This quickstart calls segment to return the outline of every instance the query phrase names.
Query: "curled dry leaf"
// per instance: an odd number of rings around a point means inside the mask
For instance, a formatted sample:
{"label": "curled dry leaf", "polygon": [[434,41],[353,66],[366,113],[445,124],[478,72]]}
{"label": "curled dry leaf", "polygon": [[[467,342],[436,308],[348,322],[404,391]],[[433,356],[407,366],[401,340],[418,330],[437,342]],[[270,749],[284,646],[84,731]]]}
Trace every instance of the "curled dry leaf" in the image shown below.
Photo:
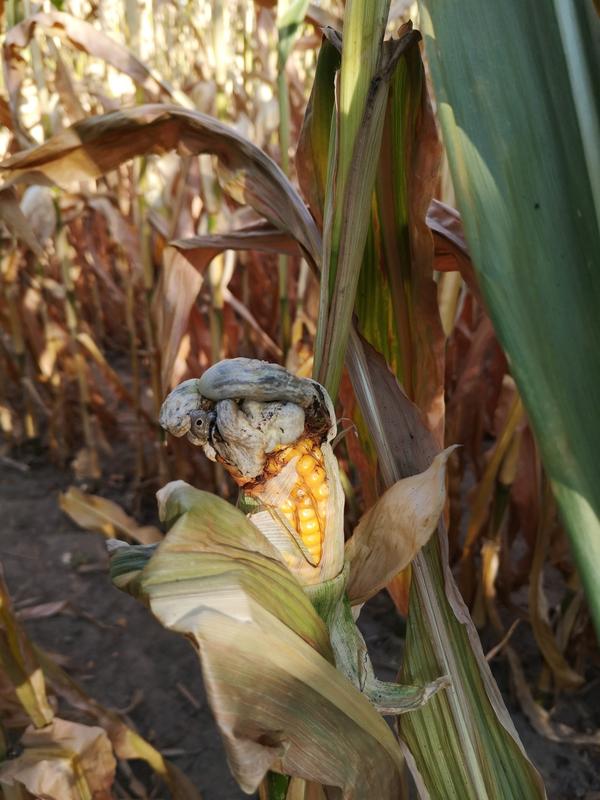
{"label": "curled dry leaf", "polygon": [[172,149],[186,155],[211,153],[217,156],[224,176],[224,189],[238,201],[251,206],[280,230],[291,234],[311,261],[317,265],[321,259],[321,236],[304,203],[292,185],[272,159],[233,129],[209,116],[175,105],[150,104],[116,111],[77,122],[70,128],[53,137],[43,144],[11,157],[0,165],[0,173],[9,185],[20,180],[29,183],[55,183],[63,187],[71,182],[99,177],[138,155],[162,154]]}
{"label": "curled dry leaf", "polygon": [[141,526],[124,512],[122,508],[115,503],[100,496],[87,494],[73,486],[59,496],[59,507],[74,520],[77,524],[86,529],[99,532],[109,538],[124,536],[142,544],[149,544],[160,541],[163,537],[161,532],[155,526]]}
{"label": "curled dry leaf", "polygon": [[34,796],[51,800],[80,800],[84,797],[94,800],[109,800],[112,796],[111,787],[115,777],[116,763],[108,736],[102,728],[80,724],[55,717],[49,725],[39,730],[29,726],[19,743],[26,749],[16,758],[0,764],[0,783],[9,797],[9,788],[17,793],[19,788],[24,788]]}
{"label": "curled dry leaf", "polygon": [[350,564],[350,575],[348,585],[348,596],[353,604],[363,603],[381,589],[399,572],[407,566],[427,542],[437,526],[446,499],[445,480],[447,460],[457,446],[452,446],[439,453],[425,472],[400,480],[388,489],[370,510],[364,514],[346,545],[346,558]]}
{"label": "curled dry leaf", "polygon": [[220,235],[186,238],[173,241],[163,254],[164,266],[153,302],[153,311],[157,320],[158,336],[161,342],[161,368],[163,389],[169,386],[175,362],[182,338],[187,328],[191,310],[202,285],[202,275],[212,259],[225,250],[250,250],[268,253],[299,255],[299,248],[291,237],[268,224],[261,223]]}

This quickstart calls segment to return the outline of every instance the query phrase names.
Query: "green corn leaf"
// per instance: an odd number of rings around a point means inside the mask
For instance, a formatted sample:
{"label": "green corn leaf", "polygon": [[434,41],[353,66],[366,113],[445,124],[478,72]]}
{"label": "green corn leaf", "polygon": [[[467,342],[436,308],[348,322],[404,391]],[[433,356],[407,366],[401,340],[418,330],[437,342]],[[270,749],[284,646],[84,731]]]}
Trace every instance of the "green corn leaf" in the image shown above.
{"label": "green corn leaf", "polygon": [[[398,41],[382,42],[383,27],[379,26],[378,10],[373,4],[370,24],[371,50],[365,55],[365,43],[350,24],[346,25],[346,41],[342,50],[338,113],[332,115],[332,127],[335,131],[335,148],[329,147],[329,165],[324,216],[324,248],[319,323],[315,348],[315,373],[334,398],[337,393],[343,369],[345,351],[363,255],[369,231],[372,196],[383,132],[389,88],[396,65],[402,54],[419,39],[408,25]],[[350,4],[347,11],[349,23],[353,21],[352,12],[359,6]],[[321,139],[324,126],[320,125]]]}
{"label": "green corn leaf", "polygon": [[569,0],[483,3],[472,0],[425,0],[421,5],[425,39],[436,93],[440,120],[468,243],[483,294],[499,339],[506,352],[540,448],[543,461],[568,530],[573,553],[597,629],[600,635],[600,470],[595,422],[600,404],[600,272],[597,265],[600,252],[600,67],[600,19],[590,0],[578,3]]}
{"label": "green corn leaf", "polygon": [[147,549],[141,559],[132,559],[138,548],[121,545],[113,554],[112,567],[119,586],[142,597],[164,626],[187,636],[199,651],[208,697],[225,742],[231,769],[244,791],[253,792],[270,768],[329,786],[341,787],[346,798],[397,798],[403,760],[394,735],[366,698],[334,668],[327,630],[299,584],[279,559],[279,554],[242,513],[219,498],[176,481],[160,491],[161,515],[171,528],[149,561]]}

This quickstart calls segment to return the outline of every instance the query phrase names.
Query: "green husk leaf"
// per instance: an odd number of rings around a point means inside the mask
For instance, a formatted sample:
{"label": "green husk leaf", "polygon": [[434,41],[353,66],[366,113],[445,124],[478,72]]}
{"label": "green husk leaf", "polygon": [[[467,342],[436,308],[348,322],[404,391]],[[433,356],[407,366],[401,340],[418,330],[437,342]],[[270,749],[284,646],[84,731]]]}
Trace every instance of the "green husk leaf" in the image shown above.
{"label": "green husk leaf", "polygon": [[[391,731],[366,699],[334,667],[327,629],[294,577],[279,560],[279,554],[242,513],[219,498],[176,481],[160,492],[161,515],[171,529],[141,573],[132,569],[134,594],[140,593],[164,626],[188,636],[199,650],[207,694],[224,739],[231,769],[244,791],[254,792],[269,768],[343,790],[345,798],[394,797],[403,760]],[[131,548],[119,547],[112,560],[116,566]]]}
{"label": "green husk leaf", "polygon": [[600,249],[600,170],[598,166],[600,21],[589,0],[578,4],[560,0],[544,3],[543,14],[535,2],[488,3],[429,0],[420,4],[440,119],[455,188],[477,276],[499,340],[507,354],[570,537],[571,546],[598,634],[600,630],[600,466],[596,436],[590,434],[600,403],[600,324],[600,273],[596,266]]}

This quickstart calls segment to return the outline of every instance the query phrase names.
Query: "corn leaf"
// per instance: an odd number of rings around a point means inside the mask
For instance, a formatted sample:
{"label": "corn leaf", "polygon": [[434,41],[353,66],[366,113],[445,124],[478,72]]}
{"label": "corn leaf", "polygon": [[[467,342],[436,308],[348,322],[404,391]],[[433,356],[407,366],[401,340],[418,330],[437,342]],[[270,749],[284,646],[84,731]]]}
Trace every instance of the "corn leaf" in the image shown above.
{"label": "corn leaf", "polygon": [[79,525],[86,529],[102,533],[108,538],[113,538],[119,535],[125,536],[142,544],[147,544],[160,541],[163,537],[160,531],[155,526],[140,526],[137,522],[124,512],[119,505],[103,497],[86,493],[76,487],[72,486],[65,492],[59,495],[59,507]]}
{"label": "corn leaf", "polygon": [[48,701],[43,674],[30,642],[15,617],[1,569],[0,570],[0,667],[7,677],[25,711],[35,727],[42,728],[52,721],[54,713]]}
{"label": "corn leaf", "polygon": [[600,635],[600,473],[594,422],[600,402],[600,324],[600,274],[597,268],[600,246],[599,85],[600,19],[591,2],[490,3],[426,0],[421,5],[425,38],[439,110],[439,116],[467,237],[481,289],[540,446],[541,455],[569,533],[574,557],[583,582],[596,628]]}
{"label": "corn leaf", "polygon": [[7,794],[9,790],[17,792],[19,787],[24,788],[33,796],[46,798],[50,800],[80,800],[84,798],[108,799],[112,796],[111,788],[115,777],[116,763],[108,737],[102,728],[80,724],[55,717],[50,724],[42,729],[28,728],[19,742],[24,749],[18,757],[7,761],[0,765],[0,785]]}
{"label": "corn leaf", "polygon": [[[481,649],[477,633],[461,598],[449,568],[445,530],[442,526],[413,563],[407,638],[400,683],[429,680],[442,672],[450,676],[452,686],[449,691],[437,694],[425,707],[399,719],[399,732],[408,749],[407,759],[422,795],[434,798],[533,798],[546,797],[539,775],[528,760]],[[422,471],[435,458],[437,447],[433,435],[425,428],[420,412],[408,399],[380,355],[354,334],[351,341],[351,375],[355,391],[375,446],[383,479],[388,487],[400,478]]]}
{"label": "corn leaf", "polygon": [[426,471],[399,481],[392,485],[362,517],[346,545],[345,554],[350,566],[350,574],[347,588],[348,596],[353,604],[363,603],[383,588],[394,576],[408,565],[427,542],[436,528],[446,500],[445,481],[447,460],[456,447],[450,447],[438,454]]}
{"label": "corn leaf", "polygon": [[319,264],[321,248],[320,234],[303,202],[287,178],[269,157],[230,127],[206,115],[176,106],[155,104],[121,110],[83,120],[43,144],[13,156],[0,164],[0,174],[8,185],[18,181],[33,183],[55,183],[62,187],[74,181],[98,177],[136,156],[175,150],[188,154],[213,153],[220,159],[223,188],[239,202],[250,205],[280,230],[292,234],[312,263]]}
{"label": "corn leaf", "polygon": [[133,565],[137,548],[122,546],[114,551],[112,565],[118,585],[142,597],[165,626],[189,637],[199,650],[207,694],[225,742],[230,766],[243,790],[253,792],[270,768],[326,785],[340,787],[347,798],[396,798],[402,758],[390,729],[366,699],[334,668],[327,630],[294,577],[281,562],[277,552],[243,514],[219,498],[176,481],[160,492],[161,515],[171,529],[144,567],[147,553]]}

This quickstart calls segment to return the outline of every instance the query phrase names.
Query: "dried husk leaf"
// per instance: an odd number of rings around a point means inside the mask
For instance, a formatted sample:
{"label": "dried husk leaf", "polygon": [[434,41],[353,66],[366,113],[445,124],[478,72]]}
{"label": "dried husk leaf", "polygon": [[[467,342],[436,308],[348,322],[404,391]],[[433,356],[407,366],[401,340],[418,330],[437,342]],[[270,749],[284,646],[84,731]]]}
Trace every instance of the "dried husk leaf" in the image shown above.
{"label": "dried husk leaf", "polygon": [[346,545],[346,558],[350,565],[348,596],[353,604],[363,603],[387,584],[395,575],[406,567],[427,542],[435,530],[444,506],[446,497],[445,482],[447,460],[456,447],[452,446],[439,453],[425,472],[398,481],[385,492],[372,508],[363,515]]}
{"label": "dried husk leaf", "polygon": [[[130,570],[131,584],[123,587],[142,597],[165,626],[189,637],[199,650],[208,697],[225,742],[230,768],[245,792],[255,791],[269,767],[343,790],[332,797],[362,798],[370,795],[387,800],[395,799],[401,761],[398,747],[389,728],[366,699],[334,667],[326,628],[297,582],[279,559],[279,553],[240,512],[219,498],[176,481],[160,491],[161,516],[173,526],[142,571]],[[123,546],[114,551],[112,568],[124,575],[137,548]]]}
{"label": "dried husk leaf", "polygon": [[80,724],[55,717],[49,725],[41,729],[29,727],[24,734],[20,743],[25,749],[17,758],[6,761],[0,766],[0,784],[5,790],[23,787],[35,797],[42,797],[48,800],[81,800],[84,796],[96,800],[110,800],[112,796],[111,787],[115,777],[116,763],[108,736],[102,728]]}

